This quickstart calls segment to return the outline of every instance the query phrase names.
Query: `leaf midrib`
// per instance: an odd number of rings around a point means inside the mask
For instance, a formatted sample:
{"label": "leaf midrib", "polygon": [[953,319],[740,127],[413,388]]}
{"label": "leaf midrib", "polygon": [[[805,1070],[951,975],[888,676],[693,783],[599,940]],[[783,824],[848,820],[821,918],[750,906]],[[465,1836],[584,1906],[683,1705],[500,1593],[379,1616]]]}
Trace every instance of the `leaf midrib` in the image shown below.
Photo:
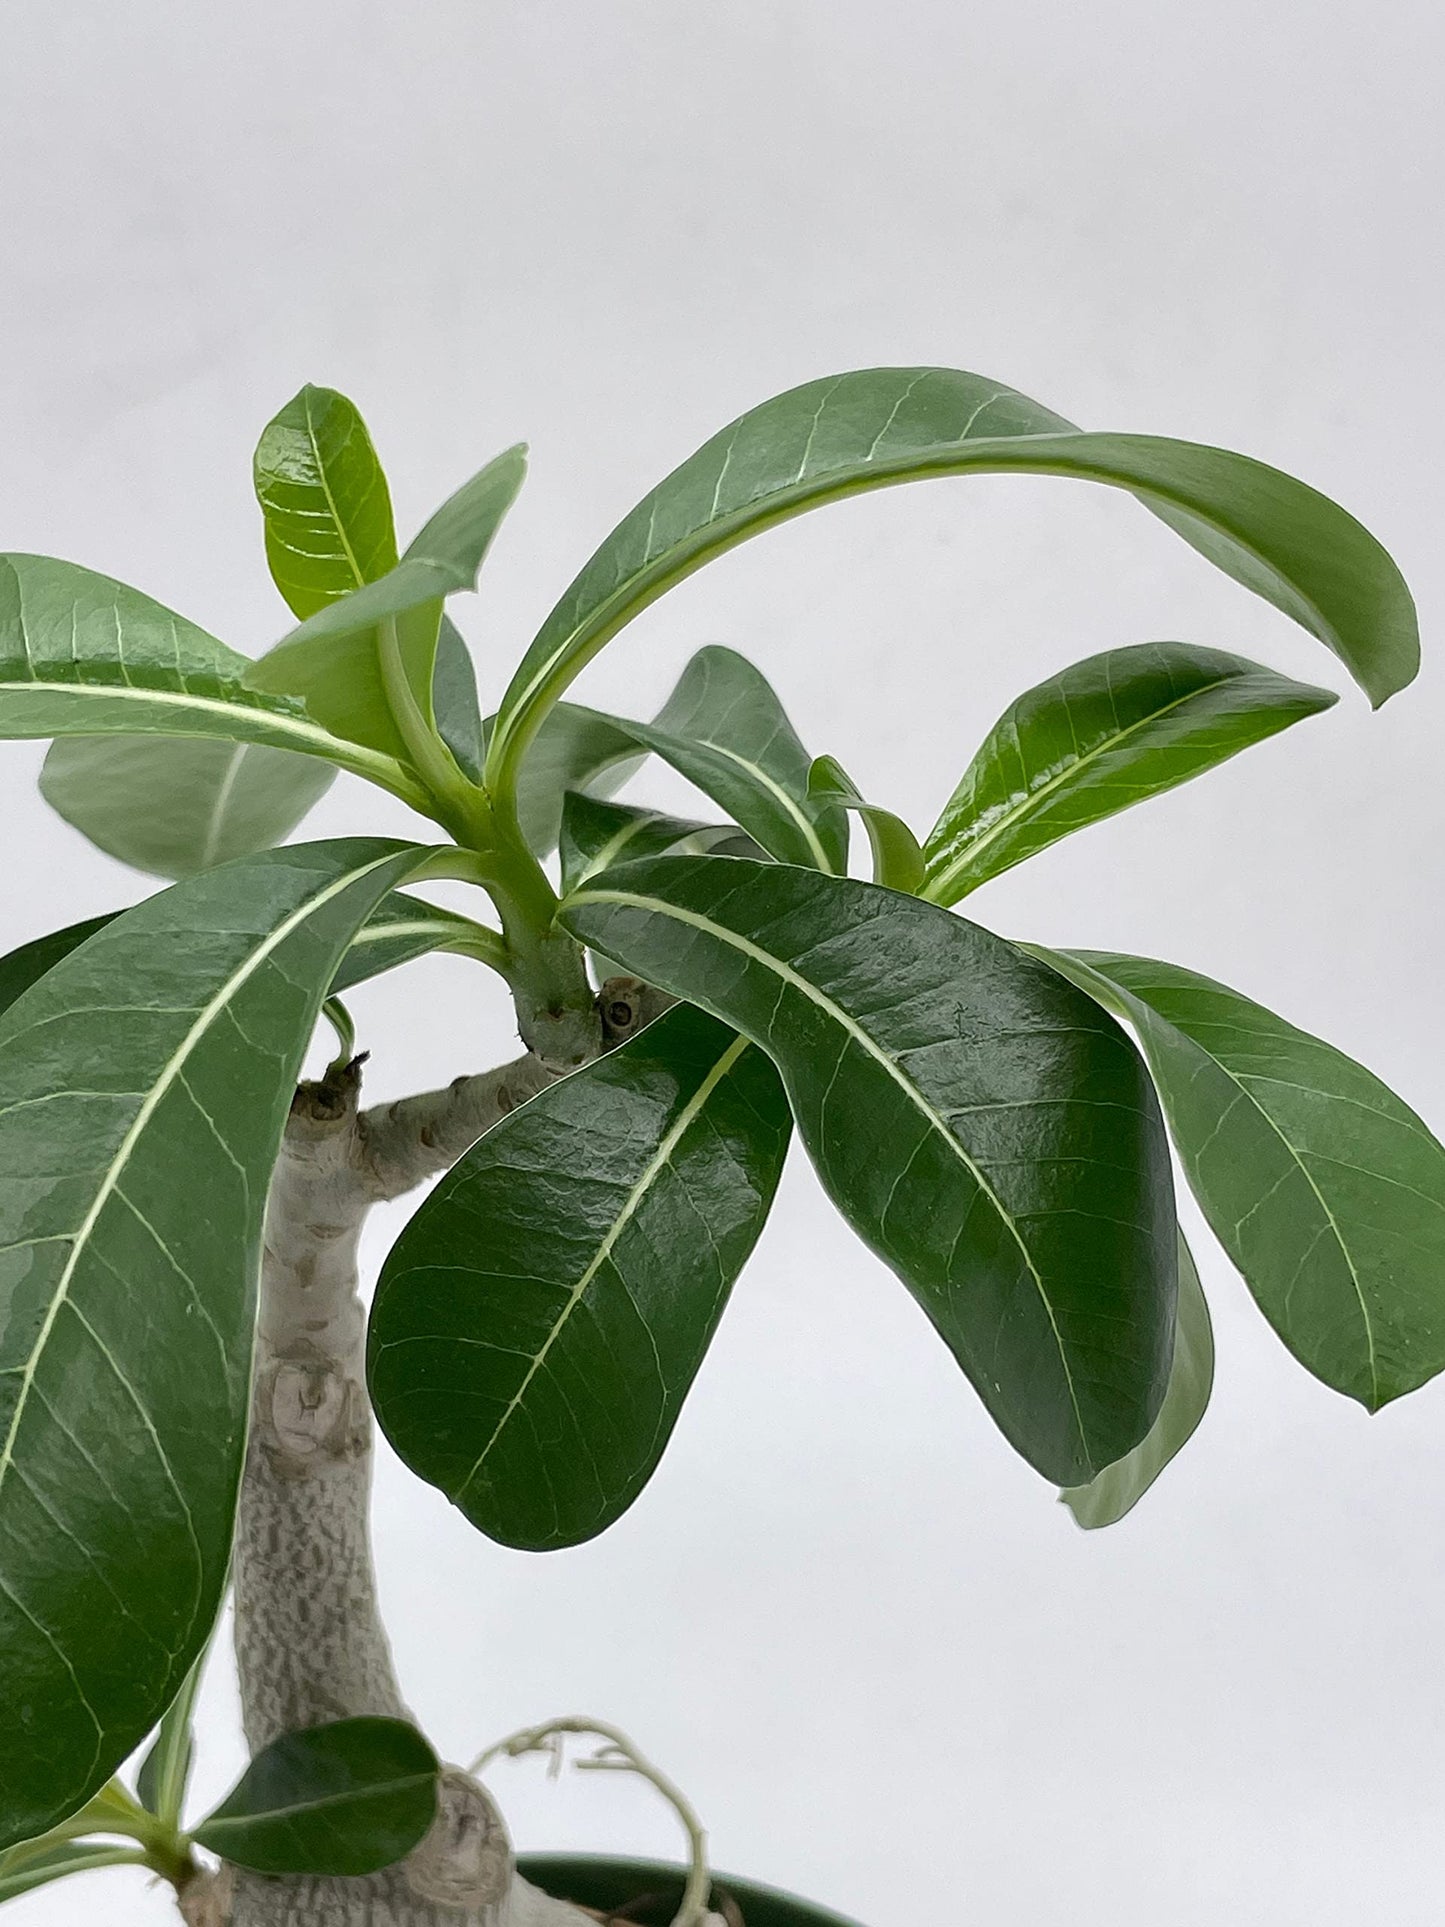
{"label": "leaf midrib", "polygon": [[558,1313],[541,1347],[534,1355],[521,1382],[467,1474],[450,1496],[458,1503],[469,1488],[516,1413],[551,1350],[582,1301],[594,1278],[610,1257],[623,1231],[635,1216],[647,1194],[671,1162],[679,1142],[703,1110],[710,1096],[749,1047],[748,1039],[738,1036],[731,1042],[685,1104],[635,1182],[586,1267]]}
{"label": "leaf midrib", "polygon": [[181,1075],[195,1048],[240,989],[301,924],[371,871],[393,860],[391,855],[345,873],[297,907],[247,957],[203,1007],[153,1083],[108,1166],[89,1209],[73,1235],[73,1243],[32,1349],[20,1374],[20,1386],[0,1454],[0,1493],[13,1466],[15,1444],[43,1356],[62,1306],[68,1302],[75,1273],[106,1203],[115,1194],[133,1151],[162,1100]]}
{"label": "leaf midrib", "polygon": [[301,1801],[282,1807],[271,1807],[247,1814],[217,1815],[205,1820],[197,1830],[197,1837],[204,1840],[217,1833],[231,1836],[251,1829],[291,1824],[296,1818],[424,1787],[435,1778],[434,1770],[410,1772],[386,1781],[378,1781]]}
{"label": "leaf midrib", "polygon": [[879,1065],[942,1138],[968,1172],[1009,1233],[1036,1288],[1052,1333],[1068,1392],[1079,1440],[1093,1464],[1093,1453],[1083,1419],[1073,1375],[1047,1289],[1015,1221],[976,1162],[930,1101],[864,1028],[824,992],[785,962],[739,934],[703,915],[667,901],[613,888],[578,891],[569,902],[609,902],[641,909],[688,924],[741,952],[799,991],[835,1021]]}

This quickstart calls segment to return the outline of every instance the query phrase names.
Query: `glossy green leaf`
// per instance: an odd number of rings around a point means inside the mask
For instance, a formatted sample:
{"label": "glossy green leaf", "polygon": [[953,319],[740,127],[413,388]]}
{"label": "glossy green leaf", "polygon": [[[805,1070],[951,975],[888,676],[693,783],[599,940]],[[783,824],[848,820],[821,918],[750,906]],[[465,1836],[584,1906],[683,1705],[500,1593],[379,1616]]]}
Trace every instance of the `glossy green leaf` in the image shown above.
{"label": "glossy green leaf", "polygon": [[365,424],[353,403],[336,391],[307,384],[263,430],[253,461],[254,489],[263,514],[267,558],[273,579],[292,612],[302,621],[363,584],[387,573],[398,562],[389,487]]}
{"label": "glossy green leaf", "polygon": [[70,1875],[119,1866],[142,1866],[146,1864],[145,1854],[137,1848],[69,1840],[41,1854],[19,1858],[11,1865],[9,1855],[0,1855],[0,1903],[19,1897]]}
{"label": "glossy green leaf", "polygon": [[388,635],[393,635],[401,670],[423,715],[431,720],[442,603],[447,595],[474,588],[483,559],[525,476],[525,450],[518,446],[498,457],[443,504],[390,571],[319,609],[247,670],[250,688],[300,698],[312,714],[342,735],[391,754],[400,754],[400,739],[387,690],[384,651]]}
{"label": "glossy green leaf", "polygon": [[113,920],[113,913],[85,920],[35,939],[0,959],[0,1013],[73,950]]}
{"label": "glossy green leaf", "polygon": [[809,796],[810,759],[767,680],[745,657],[714,645],[696,652],[657,718],[650,724],[619,718],[612,719],[641,746],[656,753],[721,806],[765,850],[778,859],[839,874],[847,867],[847,818],[835,799]]}
{"label": "glossy green leaf", "polygon": [[139,591],[75,565],[41,556],[0,555],[0,739],[142,733],[263,744],[317,756],[378,783],[414,805],[426,802],[417,783],[394,758],[333,734],[292,698],[263,695],[243,686],[249,661]]}
{"label": "glossy green leaf", "polygon": [[1134,1447],[1152,1425],[1167,1384],[1175,1302],[1175,1226],[1167,1145],[1152,1087],[1127,1037],[1083,996],[991,933],[922,901],[854,880],[740,859],[661,857],[611,870],[564,901],[560,917],[573,933],[647,980],[704,1008],[770,1052],[782,1074],[801,1133],[826,1188],[855,1230],[904,1280],[974,1383],[1000,1428],[1032,1465],[1058,1484],[1081,1483]]}
{"label": "glossy green leaf", "polygon": [[733,824],[708,825],[642,807],[616,803],[573,791],[565,797],[559,851],[563,889],[569,891],[613,865],[684,848],[690,853],[721,851],[731,854],[763,855],[754,841]]}
{"label": "glossy green leaf", "polygon": [[1445,1367],[1445,1150],[1413,1112],[1369,1072],[1332,1047],[1217,982],[1170,964],[1110,952],[1038,952],[1133,1027],[1148,1059],[1186,1175],[1207,1220],[1286,1346],[1315,1376],[1373,1410],[1425,1383]]}
{"label": "glossy green leaf", "polygon": [[[541,729],[529,744],[519,772],[516,797],[518,819],[525,840],[536,854],[543,857],[557,847],[564,799],[569,790],[601,797],[611,796],[636,771],[644,755],[624,724],[580,706],[560,702],[549,712]],[[491,716],[484,726],[484,738],[488,740],[497,720]]]}
{"label": "glossy green leaf", "polygon": [[174,879],[279,845],[292,832],[333,782],[336,770],[315,756],[301,756],[252,743],[197,738],[118,735],[106,737],[68,737],[51,744],[38,784],[49,805],[104,852],[144,872]]}
{"label": "glossy green leaf", "polygon": [[233,1863],[266,1874],[364,1876],[400,1861],[422,1840],[436,1816],[438,1760],[427,1742],[409,1723],[389,1718],[359,1717],[284,1735],[257,1754],[232,1792],[194,1832],[199,1845]]}
{"label": "glossy green leaf", "polygon": [[405,1463],[448,1496],[480,1530],[508,1545],[538,1549],[578,1544],[608,1527],[638,1496],[661,1456],[736,1277],[756,1242],[772,1202],[790,1133],[787,1099],[767,1057],[702,1012],[679,1005],[618,1049],[542,1092],[483,1136],[422,1205],[386,1261],[372,1313],[368,1346],[369,1381],[379,1421]]}
{"label": "glossy green leaf", "polygon": [[433,681],[433,714],[438,731],[464,775],[476,783],[481,781],[483,755],[482,727],[475,672],[468,646],[448,616],[442,616]]}
{"label": "glossy green leaf", "polygon": [[488,781],[500,788],[546,709],[603,645],[652,601],[713,557],[793,515],[866,489],[970,471],[1074,475],[1137,494],[1213,564],[1290,615],[1337,654],[1377,704],[1410,681],[1418,669],[1418,634],[1409,591],[1386,552],[1360,524],[1318,492],[1249,457],[1151,436],[1083,433],[1058,415],[1001,384],[953,369],[867,369],[804,384],[752,410],[715,436],[644,498],[592,556],[544,624],[509,686],[489,754]]}
{"label": "glossy green leaf", "polygon": [[868,835],[873,858],[873,881],[908,894],[919,894],[925,875],[924,855],[911,830],[896,814],[866,801],[836,759],[826,756],[814,759],[809,772],[808,793],[813,799],[832,801],[861,815]]}
{"label": "glossy green leaf", "polygon": [[1196,1431],[1209,1401],[1214,1373],[1214,1347],[1210,1316],[1194,1260],[1181,1231],[1178,1238],[1179,1292],[1172,1364],[1166,1397],[1148,1434],[1132,1452],[1105,1469],[1088,1484],[1064,1489],[1060,1495],[1082,1528],[1095,1529],[1112,1525],[1130,1512]]}
{"label": "glossy green leaf", "polygon": [[951,905],[985,882],[1072,832],[1176,786],[1337,701],[1334,692],[1302,684],[1232,654],[1163,641],[1110,651],[1083,660],[1018,697],[991,730],[926,841],[928,877],[925,896]]}
{"label": "glossy green leaf", "polygon": [[224,1584],[247,1413],[254,1293],[267,1182],[301,1060],[326,989],[353,934],[419,855],[394,843],[352,841],[289,848],[238,862],[177,884],[112,921],[54,966],[0,1016],[0,1645],[6,1725],[0,1756],[0,1845],[37,1834],[75,1811],[156,1725],[211,1630]]}

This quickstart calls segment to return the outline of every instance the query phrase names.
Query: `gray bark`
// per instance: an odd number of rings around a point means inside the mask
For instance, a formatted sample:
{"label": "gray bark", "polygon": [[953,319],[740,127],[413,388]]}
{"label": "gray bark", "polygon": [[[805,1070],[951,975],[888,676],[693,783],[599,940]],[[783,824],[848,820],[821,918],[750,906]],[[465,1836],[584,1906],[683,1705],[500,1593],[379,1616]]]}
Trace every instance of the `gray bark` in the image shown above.
{"label": "gray bark", "polygon": [[[286,1731],[362,1714],[407,1716],[378,1604],[368,1525],[374,1433],[364,1378],[364,1317],[358,1293],[357,1248],[368,1209],[446,1169],[487,1127],[549,1083],[554,1072],[531,1053],[498,1070],[368,1112],[359,1111],[360,1062],[297,1091],[268,1201],[249,1449],[239,1507],[233,1567],[236,1651],[246,1738],[253,1752]],[[229,1868],[193,1883],[180,1899],[190,1927],[582,1927],[592,1917],[540,1893],[516,1875],[505,1825],[487,1793],[464,1773],[447,1770],[436,1826],[407,1860],[368,1879],[270,1879]],[[632,980],[614,980],[599,1003],[606,1042],[620,1041],[669,1002]]]}

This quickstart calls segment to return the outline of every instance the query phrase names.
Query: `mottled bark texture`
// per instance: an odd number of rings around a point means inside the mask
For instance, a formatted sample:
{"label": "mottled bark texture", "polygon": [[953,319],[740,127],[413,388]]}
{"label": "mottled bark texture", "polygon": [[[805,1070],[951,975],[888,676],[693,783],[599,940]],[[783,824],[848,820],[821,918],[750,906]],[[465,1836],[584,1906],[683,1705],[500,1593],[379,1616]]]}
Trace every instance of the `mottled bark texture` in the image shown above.
{"label": "mottled bark texture", "polygon": [[[240,1501],[234,1559],[236,1647],[245,1731],[253,1752],[284,1732],[350,1716],[406,1714],[378,1606],[369,1531],[373,1430],[364,1377],[364,1317],[358,1293],[357,1249],[367,1211],[448,1167],[486,1128],[550,1082],[552,1072],[531,1054],[495,1071],[371,1111],[359,1110],[360,1061],[297,1091],[270,1194],[263,1264],[250,1445]],[[182,1910],[195,1927],[581,1927],[589,1917],[536,1891],[515,1875],[506,1828],[486,1792],[462,1772],[447,1772],[437,1824],[407,1861],[367,1879],[269,1879],[228,1868],[186,1891]],[[599,1002],[607,1042],[617,1042],[657,1012],[661,1001],[630,980],[615,980]]]}

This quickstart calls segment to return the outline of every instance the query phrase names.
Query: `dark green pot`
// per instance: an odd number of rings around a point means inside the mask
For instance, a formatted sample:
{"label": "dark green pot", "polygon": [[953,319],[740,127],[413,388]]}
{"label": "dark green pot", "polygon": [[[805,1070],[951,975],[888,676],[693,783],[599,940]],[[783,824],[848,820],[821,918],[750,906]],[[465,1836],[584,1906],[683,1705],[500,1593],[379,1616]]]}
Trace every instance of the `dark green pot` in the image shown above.
{"label": "dark green pot", "polygon": [[[646,1898],[648,1905],[627,1917],[639,1927],[668,1927],[682,1896],[687,1870],[673,1863],[600,1856],[519,1854],[517,1868],[527,1879],[556,1897],[594,1908],[620,1908]],[[860,1927],[858,1922],[768,1887],[714,1872],[714,1906],[723,1893],[729,1896],[743,1913],[745,1927]]]}

